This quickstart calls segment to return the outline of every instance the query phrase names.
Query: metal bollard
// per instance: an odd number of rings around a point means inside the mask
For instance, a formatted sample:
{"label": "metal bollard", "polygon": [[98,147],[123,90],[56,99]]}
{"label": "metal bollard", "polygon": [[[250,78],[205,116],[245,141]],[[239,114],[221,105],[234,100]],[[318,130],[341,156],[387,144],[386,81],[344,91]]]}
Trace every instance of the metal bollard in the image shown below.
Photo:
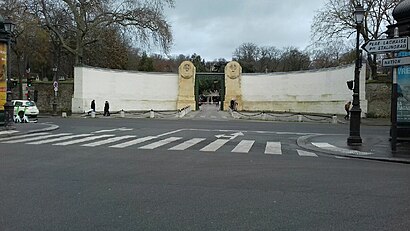
{"label": "metal bollard", "polygon": [[303,122],[303,118],[302,115],[297,115],[298,122]]}
{"label": "metal bollard", "polygon": [[150,118],[154,118],[155,116],[154,112],[151,108],[150,114]]}
{"label": "metal bollard", "polygon": [[120,111],[120,117],[123,118],[125,117],[125,113],[123,109]]}
{"label": "metal bollard", "polygon": [[96,115],[95,111],[92,111],[91,114],[91,118],[95,118],[96,116]]}
{"label": "metal bollard", "polygon": [[332,117],[332,122],[333,124],[337,124],[338,123],[337,118],[336,114],[335,116],[334,114]]}

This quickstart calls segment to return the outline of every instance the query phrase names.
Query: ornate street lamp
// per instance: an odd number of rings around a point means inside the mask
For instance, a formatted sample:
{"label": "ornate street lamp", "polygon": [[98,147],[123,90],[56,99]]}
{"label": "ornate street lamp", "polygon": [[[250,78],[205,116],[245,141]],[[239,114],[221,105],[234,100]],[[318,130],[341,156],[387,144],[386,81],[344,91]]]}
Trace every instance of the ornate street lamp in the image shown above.
{"label": "ornate street lamp", "polygon": [[[8,19],[4,20],[4,18],[0,16],[0,42],[6,45],[6,58],[5,62],[6,70],[3,70],[7,77],[7,85],[6,102],[4,106],[4,114],[5,118],[4,125],[6,129],[14,129],[13,123],[13,119],[14,107],[11,101],[12,99],[12,86],[11,75],[10,52],[10,45],[13,32],[15,28],[15,24]],[[5,51],[2,49],[3,53]]]}
{"label": "ornate street lamp", "polygon": [[355,73],[354,78],[353,99],[352,108],[350,111],[351,114],[350,119],[350,135],[347,140],[348,145],[353,146],[361,145],[362,141],[360,134],[361,112],[359,95],[360,91],[359,92],[360,80],[360,69],[362,64],[361,62],[360,53],[361,53],[359,45],[360,35],[361,30],[365,12],[364,8],[360,4],[356,6],[354,13],[354,17],[356,24],[356,31],[357,35],[356,40],[356,54]]}

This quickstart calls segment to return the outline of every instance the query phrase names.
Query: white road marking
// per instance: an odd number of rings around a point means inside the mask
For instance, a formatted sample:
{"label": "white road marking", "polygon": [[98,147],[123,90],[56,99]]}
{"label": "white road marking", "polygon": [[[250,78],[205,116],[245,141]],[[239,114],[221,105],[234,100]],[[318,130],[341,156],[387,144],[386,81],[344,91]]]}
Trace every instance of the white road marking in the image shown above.
{"label": "white road marking", "polygon": [[121,131],[130,131],[134,129],[130,128],[121,127],[121,128],[110,129],[95,131],[91,133],[101,133],[106,132]]}
{"label": "white road marking", "polygon": [[91,136],[91,134],[80,134],[78,135],[73,135],[65,136],[57,138],[51,139],[42,140],[28,143],[29,144],[33,144],[35,145],[49,143],[55,142],[62,141],[66,140],[80,137]]}
{"label": "white road marking", "polygon": [[52,144],[55,145],[62,146],[74,144],[90,141],[97,139],[108,137],[111,137],[115,135],[99,135],[101,136],[96,136],[88,137],[84,138],[71,141],[68,141],[60,143]]}
{"label": "white road marking", "polygon": [[108,147],[117,148],[123,148],[134,145],[140,143],[157,138],[156,136],[146,136],[148,137],[144,137],[138,138],[133,140],[118,144],[110,146]]}
{"label": "white road marking", "polygon": [[0,135],[2,135],[7,134],[5,135],[15,133],[19,131],[12,130],[8,130],[6,131],[0,131]]}
{"label": "white road marking", "polygon": [[123,143],[118,144],[116,145],[110,146],[108,147],[118,148],[122,148],[134,145],[140,143],[150,140],[158,138],[164,136],[176,133],[181,131],[185,129],[179,129],[177,130],[176,130],[168,132],[154,136],[149,136],[140,138]]}
{"label": "white road marking", "polygon": [[5,143],[19,143],[31,141],[39,140],[55,137],[69,135],[71,135],[71,133],[58,133],[60,134],[55,134],[40,136],[28,138],[23,139],[13,140],[2,142]]}
{"label": "white road marking", "polygon": [[281,143],[279,142],[267,142],[265,149],[265,154],[270,154],[281,155],[282,153],[281,147]]}
{"label": "white road marking", "polygon": [[94,142],[81,145],[81,146],[92,147],[98,146],[101,145],[116,142],[125,139],[131,138],[135,138],[136,136],[131,135],[127,135],[125,136],[115,137],[104,140]]}
{"label": "white road marking", "polygon": [[319,143],[312,143],[312,145],[313,145],[320,148],[327,150],[344,153],[346,154],[361,155],[370,155],[374,153],[369,152],[363,152],[355,150],[346,149],[338,147],[335,146],[328,143],[323,143],[317,142]]}
{"label": "white road marking", "polygon": [[182,139],[182,137],[170,137],[165,139],[146,145],[138,148],[141,149],[153,149],[167,144],[178,140]]}
{"label": "white road marking", "polygon": [[213,142],[204,147],[205,148],[200,149],[200,151],[204,151],[213,152],[217,150],[230,140],[228,139],[218,139]]}
{"label": "white road marking", "polygon": [[173,147],[168,149],[169,150],[184,150],[207,139],[203,138],[193,138],[191,139],[186,141]]}
{"label": "white road marking", "polygon": [[312,157],[319,157],[314,153],[310,152],[301,150],[297,150],[299,156]]}
{"label": "white road marking", "polygon": [[3,138],[0,139],[0,141],[4,141],[8,140],[17,139],[29,137],[38,136],[50,134],[51,133],[45,132],[41,133],[35,133],[22,135],[9,137]]}
{"label": "white road marking", "polygon": [[248,153],[252,147],[255,141],[253,140],[242,140],[232,151],[232,152],[241,153]]}

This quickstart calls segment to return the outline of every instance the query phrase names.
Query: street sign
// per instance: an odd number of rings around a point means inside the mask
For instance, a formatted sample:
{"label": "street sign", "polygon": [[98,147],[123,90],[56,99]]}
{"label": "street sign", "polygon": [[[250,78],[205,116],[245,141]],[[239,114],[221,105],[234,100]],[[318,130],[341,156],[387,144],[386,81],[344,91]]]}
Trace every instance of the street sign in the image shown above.
{"label": "street sign", "polygon": [[57,92],[58,90],[58,82],[56,81],[54,81],[53,84],[54,91]]}
{"label": "street sign", "polygon": [[378,40],[371,40],[365,43],[362,47],[366,52],[371,53],[382,53],[400,51],[408,50],[409,48],[409,41],[408,37],[403,37],[399,38],[386,39]]}
{"label": "street sign", "polygon": [[397,66],[410,65],[410,57],[401,57],[399,58],[383,59],[382,67],[393,67]]}

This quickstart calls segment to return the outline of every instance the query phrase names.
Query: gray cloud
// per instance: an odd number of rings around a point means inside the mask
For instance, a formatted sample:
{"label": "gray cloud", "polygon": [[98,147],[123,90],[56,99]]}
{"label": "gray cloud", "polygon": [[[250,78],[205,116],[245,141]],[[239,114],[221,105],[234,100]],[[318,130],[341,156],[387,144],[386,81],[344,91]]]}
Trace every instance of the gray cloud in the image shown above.
{"label": "gray cloud", "polygon": [[312,0],[308,1],[292,0],[283,1],[275,0],[176,0],[175,8],[166,10],[166,14],[167,18],[171,24],[174,37],[174,44],[170,53],[173,55],[183,54],[188,55],[196,53],[207,60],[213,60],[219,58],[224,58],[230,60],[235,49],[244,42],[251,42],[260,46],[275,46],[279,48],[289,46],[293,46],[303,49],[310,43],[310,27],[316,10],[322,8],[324,4],[324,0]]}

